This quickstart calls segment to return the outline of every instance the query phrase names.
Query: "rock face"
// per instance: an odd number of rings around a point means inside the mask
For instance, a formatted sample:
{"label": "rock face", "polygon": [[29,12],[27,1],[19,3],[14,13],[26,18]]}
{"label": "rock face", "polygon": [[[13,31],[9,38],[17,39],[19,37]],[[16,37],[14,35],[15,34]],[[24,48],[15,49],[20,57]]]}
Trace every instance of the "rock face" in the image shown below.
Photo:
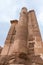
{"label": "rock face", "polygon": [[36,11],[32,10],[28,12],[27,9],[28,8],[23,7],[21,10],[19,20],[11,20],[10,23],[11,21],[11,26],[6,39],[5,42],[5,44],[2,50],[0,57],[0,65],[43,65],[43,61],[40,55],[42,54],[43,56],[43,49],[42,51],[43,47],[43,46],[40,32],[37,21],[36,17],[35,12]]}
{"label": "rock face", "polygon": [[2,48],[0,45],[0,53],[1,55]]}

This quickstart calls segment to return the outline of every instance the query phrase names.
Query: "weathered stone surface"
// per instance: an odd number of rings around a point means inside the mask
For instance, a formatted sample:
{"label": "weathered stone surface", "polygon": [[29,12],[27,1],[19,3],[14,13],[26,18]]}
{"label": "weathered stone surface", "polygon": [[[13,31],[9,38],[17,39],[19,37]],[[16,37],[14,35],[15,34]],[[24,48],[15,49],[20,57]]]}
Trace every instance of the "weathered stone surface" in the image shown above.
{"label": "weathered stone surface", "polygon": [[[20,17],[16,30],[15,40],[13,45],[12,48],[13,48],[11,52],[12,54],[14,50],[15,53],[16,52],[20,52],[23,53],[21,52],[27,53],[26,45],[27,39],[27,9],[23,8],[23,10],[21,12]],[[25,10],[26,10],[26,11],[25,12]],[[24,15],[24,13],[25,13],[25,14]]]}
{"label": "weathered stone surface", "polygon": [[36,17],[34,10],[29,10],[31,11],[27,12],[27,8],[23,7],[20,14],[19,23],[18,20],[11,20],[10,23],[11,21],[11,26],[9,31],[8,34],[7,38],[6,39],[5,44],[2,50],[2,53],[0,50],[1,55],[0,53],[0,65],[43,65],[43,43],[41,38],[41,34],[40,33],[39,28]]}
{"label": "weathered stone surface", "polygon": [[[15,33],[16,29],[15,31],[15,25],[19,22],[17,20],[13,20],[12,22],[11,20],[11,26],[6,39],[4,47],[1,53],[1,55],[8,55],[10,49],[11,43],[15,42],[14,41],[15,35],[16,31]],[[15,21],[16,21],[16,22],[15,23]]]}
{"label": "weathered stone surface", "polygon": [[3,48],[0,46],[0,55]]}
{"label": "weathered stone surface", "polygon": [[38,25],[36,17],[35,12],[34,10],[30,11],[29,12],[31,16],[31,20],[33,31],[35,37],[37,37],[37,35],[40,39],[40,41],[42,41],[41,36]]}

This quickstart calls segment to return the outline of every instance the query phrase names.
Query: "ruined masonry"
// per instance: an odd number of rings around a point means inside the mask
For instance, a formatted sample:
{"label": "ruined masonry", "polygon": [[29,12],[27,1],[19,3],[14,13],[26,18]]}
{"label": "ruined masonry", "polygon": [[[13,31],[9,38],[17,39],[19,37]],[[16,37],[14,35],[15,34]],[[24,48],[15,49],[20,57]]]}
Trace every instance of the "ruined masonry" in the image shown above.
{"label": "ruined masonry", "polygon": [[42,58],[43,52],[43,42],[42,41],[40,32],[38,24],[36,17],[35,12],[34,10],[27,11],[27,8],[23,7],[21,10],[19,20],[11,20],[10,23],[11,21],[11,26],[6,39],[5,42],[5,43],[0,55],[0,65],[43,65],[43,58],[42,60],[43,56]]}

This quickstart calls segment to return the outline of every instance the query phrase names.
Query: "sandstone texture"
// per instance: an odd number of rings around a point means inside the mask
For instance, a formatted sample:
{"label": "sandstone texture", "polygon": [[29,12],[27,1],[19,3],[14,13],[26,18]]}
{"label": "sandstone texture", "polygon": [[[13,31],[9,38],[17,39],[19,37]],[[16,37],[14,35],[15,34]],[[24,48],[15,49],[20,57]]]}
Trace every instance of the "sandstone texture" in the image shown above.
{"label": "sandstone texture", "polygon": [[3,49],[0,47],[0,65],[43,65],[43,44],[40,31],[39,28],[36,16],[35,11],[33,10],[28,11],[26,7],[23,7],[21,10],[19,20],[13,20],[9,21],[11,22],[11,27],[10,28],[6,39],[5,42]]}

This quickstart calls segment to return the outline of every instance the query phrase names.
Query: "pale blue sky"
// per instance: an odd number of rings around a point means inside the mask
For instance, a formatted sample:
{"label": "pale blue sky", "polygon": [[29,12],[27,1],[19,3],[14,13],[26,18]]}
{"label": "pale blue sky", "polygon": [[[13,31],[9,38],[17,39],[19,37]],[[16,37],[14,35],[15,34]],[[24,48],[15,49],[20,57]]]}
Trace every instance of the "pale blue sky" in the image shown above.
{"label": "pale blue sky", "polygon": [[10,20],[14,19],[18,19],[19,18],[19,14],[22,7],[27,7],[28,11],[32,9],[34,9],[36,13],[36,15],[40,29],[42,38],[43,38],[43,0],[0,0],[0,45],[3,46],[7,35],[8,33],[8,31],[10,27]]}

